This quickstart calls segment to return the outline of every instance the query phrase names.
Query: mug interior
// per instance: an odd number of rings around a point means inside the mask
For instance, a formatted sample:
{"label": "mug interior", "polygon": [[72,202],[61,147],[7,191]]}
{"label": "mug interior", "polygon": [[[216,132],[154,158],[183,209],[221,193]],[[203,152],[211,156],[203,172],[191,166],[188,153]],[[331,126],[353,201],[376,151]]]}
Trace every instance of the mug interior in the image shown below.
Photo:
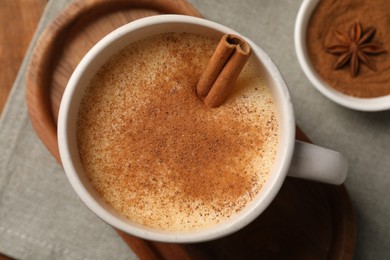
{"label": "mug interior", "polygon": [[58,123],[58,137],[61,160],[67,176],[71,184],[81,199],[92,211],[109,224],[125,232],[145,239],[168,242],[195,242],[211,240],[227,235],[240,229],[255,219],[271,202],[279,190],[284,180],[291,161],[295,137],[295,124],[291,102],[287,87],[281,75],[269,56],[251,41],[244,37],[251,45],[253,52],[251,58],[260,64],[260,71],[269,87],[276,102],[277,112],[279,123],[279,140],[275,164],[265,184],[252,202],[247,205],[244,209],[224,222],[202,230],[187,232],[171,232],[152,229],[133,222],[122,216],[104,202],[92,186],[83,171],[78,152],[76,136],[76,125],[79,107],[85,90],[91,79],[102,65],[114,54],[131,43],[152,35],[170,32],[183,32],[200,34],[218,39],[225,33],[238,33],[222,25],[203,19],[178,15],[160,15],[141,19],[123,26],[108,35],[90,50],[77,67],[69,81],[61,102]]}

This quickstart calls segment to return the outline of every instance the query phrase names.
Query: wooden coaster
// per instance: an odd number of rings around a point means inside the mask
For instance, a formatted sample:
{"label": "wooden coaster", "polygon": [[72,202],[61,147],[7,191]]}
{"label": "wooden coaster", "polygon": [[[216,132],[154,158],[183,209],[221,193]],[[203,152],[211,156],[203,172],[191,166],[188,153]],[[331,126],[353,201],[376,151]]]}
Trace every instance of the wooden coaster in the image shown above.
{"label": "wooden coaster", "polygon": [[[210,242],[194,244],[177,244],[148,241],[117,231],[124,240],[141,259],[294,259],[352,259],[355,243],[355,221],[354,212],[345,187],[329,185],[291,178],[287,178],[280,192],[265,212],[251,224],[242,230],[230,236]],[[107,34],[122,25],[142,17],[168,13],[190,15],[200,17],[200,13],[184,0],[75,0],[55,18],[42,34],[34,49],[26,77],[26,100],[31,122],[38,136],[55,158],[60,162],[57,141],[57,117],[61,98],[69,78],[79,62],[92,46]],[[302,131],[297,130],[297,139],[309,141]]]}

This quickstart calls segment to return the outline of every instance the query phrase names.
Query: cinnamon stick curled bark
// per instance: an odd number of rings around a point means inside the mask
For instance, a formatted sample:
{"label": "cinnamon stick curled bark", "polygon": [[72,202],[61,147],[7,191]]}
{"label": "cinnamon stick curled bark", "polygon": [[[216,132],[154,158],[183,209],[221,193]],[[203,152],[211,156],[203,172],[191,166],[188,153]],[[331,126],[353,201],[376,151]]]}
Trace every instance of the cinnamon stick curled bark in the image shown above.
{"label": "cinnamon stick curled bark", "polygon": [[214,108],[220,106],[228,96],[235,82],[248,59],[251,53],[250,45],[243,39],[237,35],[225,34],[221,39],[206,68],[197,84],[197,93],[207,106]]}

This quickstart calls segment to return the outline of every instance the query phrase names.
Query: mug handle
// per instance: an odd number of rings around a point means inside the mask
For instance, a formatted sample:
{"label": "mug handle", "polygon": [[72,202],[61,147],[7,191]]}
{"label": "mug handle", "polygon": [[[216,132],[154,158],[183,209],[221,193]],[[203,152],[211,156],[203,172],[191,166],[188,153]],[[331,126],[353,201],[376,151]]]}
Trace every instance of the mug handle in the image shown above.
{"label": "mug handle", "polygon": [[346,157],[338,152],[332,150],[308,143],[297,140],[295,140],[295,145],[294,152],[290,168],[288,174],[288,176],[296,177],[326,183],[340,185],[345,181],[348,169],[348,163]]}

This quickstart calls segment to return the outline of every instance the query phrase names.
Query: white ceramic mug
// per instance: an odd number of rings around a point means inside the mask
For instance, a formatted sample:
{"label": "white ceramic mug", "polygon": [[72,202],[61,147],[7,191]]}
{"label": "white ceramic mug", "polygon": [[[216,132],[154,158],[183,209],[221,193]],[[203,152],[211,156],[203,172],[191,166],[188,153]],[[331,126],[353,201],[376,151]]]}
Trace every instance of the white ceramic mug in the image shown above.
{"label": "white ceramic mug", "polygon": [[92,211],[109,224],[125,232],[145,239],[169,242],[199,242],[218,238],[227,235],[240,229],[248,224],[261,214],[272,201],[278,192],[287,174],[313,180],[336,184],[340,184],[345,180],[347,171],[347,161],[343,156],[336,152],[310,144],[296,141],[295,136],[295,123],[293,110],[288,89],[279,71],[266,53],[250,40],[244,37],[252,47],[254,57],[259,60],[263,67],[262,73],[275,98],[279,120],[279,145],[274,167],[268,179],[252,202],[248,204],[245,208],[224,222],[202,230],[190,232],[171,232],[152,229],[132,222],[119,214],[106,204],[102,200],[92,187],[88,179],[83,172],[79,157],[76,139],[76,124],[79,106],[85,89],[97,70],[116,52],[130,43],[152,35],[167,32],[183,32],[203,34],[218,39],[225,33],[239,34],[231,29],[217,23],[203,19],[186,16],[174,15],[162,15],[141,19],[128,24],[109,34],[93,47],[82,60],[71,77],[67,86],[61,102],[58,123],[58,138],[61,160],[67,176],[71,184],[81,199]]}

